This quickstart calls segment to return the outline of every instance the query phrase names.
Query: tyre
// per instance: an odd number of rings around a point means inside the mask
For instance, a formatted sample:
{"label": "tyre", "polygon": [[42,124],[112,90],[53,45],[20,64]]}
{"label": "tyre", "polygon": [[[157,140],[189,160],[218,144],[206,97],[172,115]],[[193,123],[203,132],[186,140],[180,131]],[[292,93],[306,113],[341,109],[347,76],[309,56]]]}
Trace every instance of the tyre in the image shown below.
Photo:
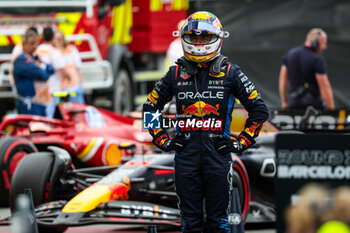
{"label": "tyre", "polygon": [[39,152],[30,154],[22,159],[17,168],[13,176],[12,180],[12,184],[10,190],[10,206],[13,210],[16,197],[20,194],[23,193],[25,188],[30,188],[32,192],[34,206],[37,206],[39,204],[50,201],[49,198],[50,185],[49,183],[51,172],[53,168],[54,158],[54,154],[51,152]]}
{"label": "tyre", "polygon": [[238,189],[239,198],[241,206],[241,216],[244,223],[248,215],[250,203],[251,194],[250,190],[250,186],[248,174],[244,165],[240,159],[236,156],[232,156],[233,162],[232,185],[233,187]]}
{"label": "tyre", "polygon": [[114,85],[113,98],[113,108],[114,112],[120,113],[122,114],[126,114],[132,111],[133,110],[134,102],[133,96],[132,83],[128,73],[125,69],[120,69],[119,73]]}
{"label": "tyre", "polygon": [[17,166],[20,161],[27,155],[27,154],[38,151],[34,144],[27,140],[23,138],[11,137],[8,137],[0,139],[0,167],[1,171],[0,182],[0,206],[8,206],[9,202],[9,191],[12,177]]}
{"label": "tyre", "polygon": [[[24,189],[31,189],[32,194],[33,198],[34,207],[42,203],[48,202],[53,200],[57,200],[63,192],[65,192],[60,184],[60,180],[62,180],[58,178],[62,172],[62,169],[57,169],[55,161],[57,158],[53,152],[37,152],[28,155],[22,159],[17,168],[13,176],[12,183],[10,190],[10,206],[11,210],[15,210],[15,203],[16,197],[20,194],[24,192]],[[39,226],[39,232],[63,232],[68,228],[62,228],[58,229],[52,228],[43,228]]]}
{"label": "tyre", "polygon": [[17,195],[23,193],[24,189],[28,188],[32,189],[34,206],[47,202],[55,200],[66,200],[70,199],[75,195],[76,195],[79,189],[76,182],[76,176],[72,174],[73,165],[64,161],[52,152],[36,152],[28,155],[21,160],[13,176],[10,192],[10,207],[13,208],[15,199]]}

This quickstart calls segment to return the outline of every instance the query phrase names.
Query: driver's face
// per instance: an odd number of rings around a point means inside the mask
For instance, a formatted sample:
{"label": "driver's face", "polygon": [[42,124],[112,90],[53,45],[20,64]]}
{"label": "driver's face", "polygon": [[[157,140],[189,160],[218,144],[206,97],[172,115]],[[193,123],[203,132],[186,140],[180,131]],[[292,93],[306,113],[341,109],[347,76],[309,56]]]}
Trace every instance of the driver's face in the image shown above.
{"label": "driver's face", "polygon": [[190,35],[190,39],[191,43],[196,44],[206,44],[210,42],[212,37],[211,35]]}

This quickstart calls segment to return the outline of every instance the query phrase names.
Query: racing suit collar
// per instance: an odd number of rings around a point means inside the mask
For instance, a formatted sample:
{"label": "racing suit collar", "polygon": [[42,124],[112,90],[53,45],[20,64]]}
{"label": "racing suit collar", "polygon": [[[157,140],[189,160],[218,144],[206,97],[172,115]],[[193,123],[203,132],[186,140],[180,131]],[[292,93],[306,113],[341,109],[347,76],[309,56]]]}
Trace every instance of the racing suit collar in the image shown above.
{"label": "racing suit collar", "polygon": [[209,65],[205,62],[200,62],[202,63],[197,63],[199,68],[207,68],[208,66]]}

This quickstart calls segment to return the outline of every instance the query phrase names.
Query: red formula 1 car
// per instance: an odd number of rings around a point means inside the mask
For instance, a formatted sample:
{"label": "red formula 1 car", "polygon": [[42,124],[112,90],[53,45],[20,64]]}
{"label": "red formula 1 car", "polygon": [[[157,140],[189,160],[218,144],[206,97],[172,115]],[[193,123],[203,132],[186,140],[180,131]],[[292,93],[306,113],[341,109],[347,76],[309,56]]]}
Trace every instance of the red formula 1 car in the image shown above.
{"label": "red formula 1 car", "polygon": [[140,120],[118,114],[102,109],[91,106],[75,103],[65,102],[58,104],[54,119],[39,116],[29,115],[8,115],[4,117],[0,125],[1,138],[0,139],[0,168],[1,172],[0,181],[0,205],[8,205],[8,191],[10,187],[11,178],[17,165],[21,159],[29,153],[41,151],[48,151],[47,146],[55,146],[64,149],[71,155],[73,162],[76,167],[96,166],[111,166],[120,164],[123,157],[132,155],[133,153],[142,154],[153,153],[153,150],[148,146],[152,140],[148,132],[142,131],[139,125]]}

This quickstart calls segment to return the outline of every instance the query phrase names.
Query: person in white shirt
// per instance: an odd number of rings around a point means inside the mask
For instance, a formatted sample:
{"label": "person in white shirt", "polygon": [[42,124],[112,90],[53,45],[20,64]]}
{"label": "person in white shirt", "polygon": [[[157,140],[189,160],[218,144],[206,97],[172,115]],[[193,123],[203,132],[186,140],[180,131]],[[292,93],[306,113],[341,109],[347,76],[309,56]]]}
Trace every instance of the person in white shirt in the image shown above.
{"label": "person in white shirt", "polygon": [[63,57],[65,62],[65,66],[68,76],[62,77],[61,82],[61,86],[62,90],[71,93],[75,93],[77,96],[70,97],[69,100],[71,102],[85,103],[84,98],[82,84],[82,76],[81,69],[82,63],[77,49],[74,45],[66,43],[64,36],[62,32],[57,29],[54,33],[53,44],[61,53]]}
{"label": "person in white shirt", "polygon": [[[38,46],[36,52],[42,62],[50,64],[55,68],[56,72],[52,75],[50,77],[48,81],[51,95],[55,92],[62,91],[61,82],[62,77],[69,76],[67,71],[65,67],[65,62],[63,57],[59,50],[55,48],[52,44],[53,36],[54,35],[52,27],[46,27],[43,31],[43,38],[44,42]],[[58,97],[53,97],[52,103],[47,106],[47,117],[53,117],[54,115],[56,106],[58,101]]]}

